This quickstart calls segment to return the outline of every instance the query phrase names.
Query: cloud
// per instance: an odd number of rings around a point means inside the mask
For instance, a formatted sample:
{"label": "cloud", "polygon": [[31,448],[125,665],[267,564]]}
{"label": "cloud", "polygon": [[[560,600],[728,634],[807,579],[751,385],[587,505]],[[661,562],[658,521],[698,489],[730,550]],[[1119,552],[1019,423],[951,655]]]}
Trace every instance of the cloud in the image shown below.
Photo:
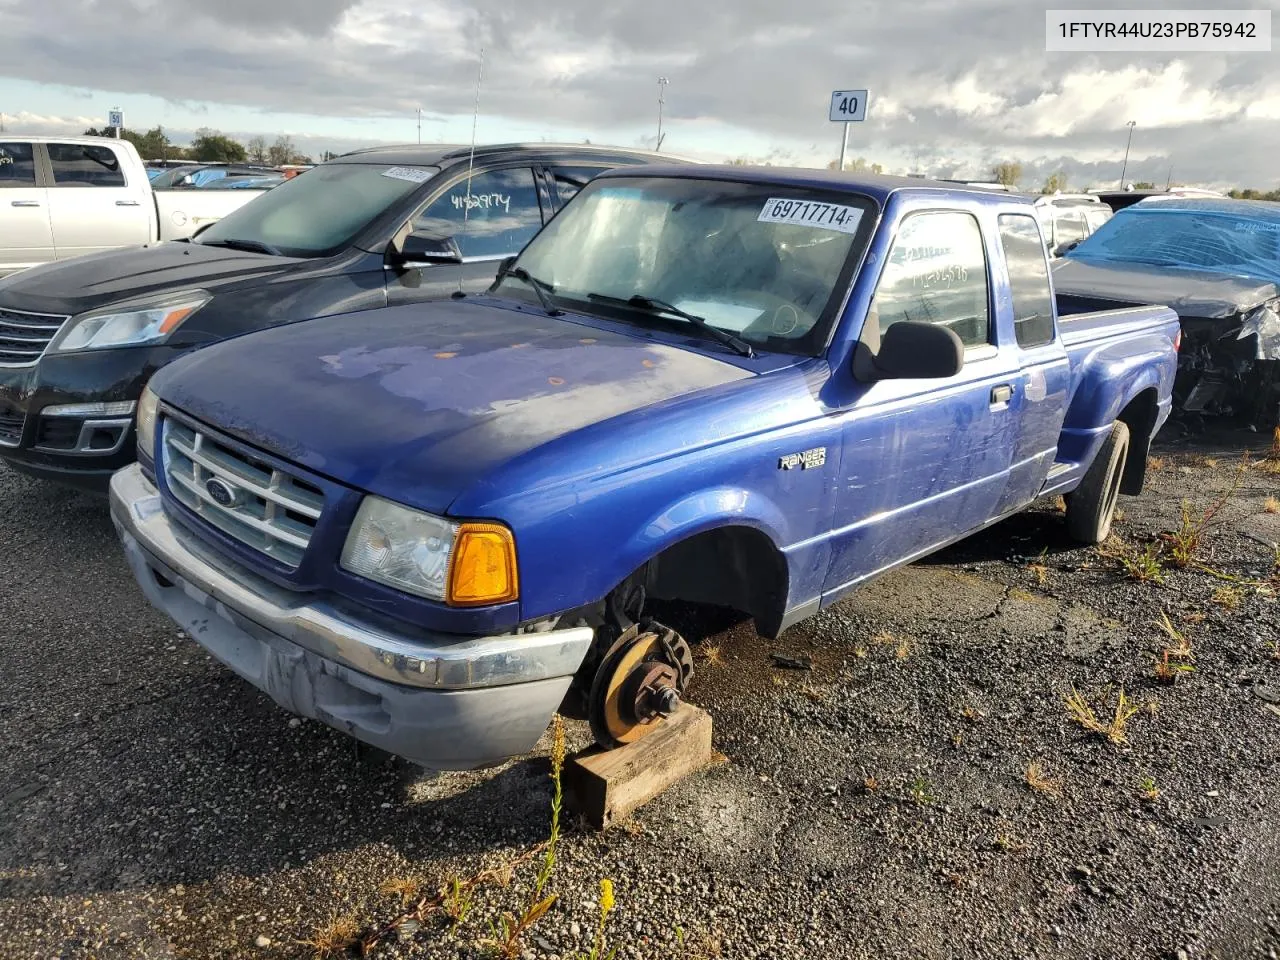
{"label": "cloud", "polygon": [[1043,9],[1015,0],[917,0],[910,8],[853,0],[648,0],[644,3],[543,0],[534,15],[524,0],[270,0],[0,0],[0,75],[74,88],[156,95],[176,102],[226,104],[277,114],[364,119],[408,116],[419,106],[439,115],[470,115],[480,50],[485,50],[482,108],[486,115],[605,140],[634,142],[654,127],[658,75],[670,77],[665,109],[670,150],[714,153],[717,131],[724,136],[723,156],[740,153],[743,141],[804,163],[825,163],[838,149],[840,129],[826,120],[826,99],[833,88],[864,85],[872,90],[869,119],[854,130],[852,151],[895,168],[952,169],[973,177],[1001,158],[1019,158],[1035,173],[1056,164],[1089,176],[1117,177],[1129,120],[1135,120],[1133,163],[1166,170],[1171,161],[1187,180],[1275,185],[1278,176],[1269,147],[1280,134],[1280,82],[1268,54],[1045,54]]}

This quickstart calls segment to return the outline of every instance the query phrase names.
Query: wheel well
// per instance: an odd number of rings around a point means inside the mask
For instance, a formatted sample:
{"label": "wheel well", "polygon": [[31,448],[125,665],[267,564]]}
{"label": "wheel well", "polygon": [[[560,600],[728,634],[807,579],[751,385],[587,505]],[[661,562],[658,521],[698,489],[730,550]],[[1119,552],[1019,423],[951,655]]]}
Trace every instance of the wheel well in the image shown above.
{"label": "wheel well", "polygon": [[742,526],[726,526],[698,534],[670,546],[647,564],[646,591],[655,598],[730,607],[755,618],[757,631],[763,636],[775,637],[780,631],[788,593],[788,568],[784,557],[767,535],[753,528]]}
{"label": "wheel well", "polygon": [[1141,493],[1144,484],[1147,460],[1158,413],[1158,394],[1155,388],[1149,388],[1138,393],[1119,414],[1117,420],[1124,422],[1130,430],[1130,445],[1123,471],[1120,490],[1127,495],[1136,495]]}

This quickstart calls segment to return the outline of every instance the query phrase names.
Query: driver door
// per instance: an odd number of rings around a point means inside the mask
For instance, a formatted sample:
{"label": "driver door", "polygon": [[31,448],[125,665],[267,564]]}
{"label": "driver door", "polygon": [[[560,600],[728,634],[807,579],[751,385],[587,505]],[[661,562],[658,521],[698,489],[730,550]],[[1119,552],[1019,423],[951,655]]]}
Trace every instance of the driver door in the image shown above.
{"label": "driver door", "polygon": [[1008,484],[1020,402],[1018,357],[998,348],[987,245],[977,219],[968,212],[951,210],[911,213],[902,222],[878,284],[862,339],[875,351],[879,335],[894,323],[907,320],[945,325],[957,333],[965,347],[964,367],[949,379],[887,379],[865,385],[842,414],[842,457],[836,499],[830,570],[824,590],[824,604],[880,572],[921,555],[980,526],[998,513]]}
{"label": "driver door", "polygon": [[532,167],[523,166],[476,171],[469,179],[465,173],[450,180],[411,219],[411,230],[437,236],[454,238],[463,257],[463,263],[413,266],[388,275],[388,303],[393,305],[447,297],[459,290],[468,293],[483,293],[492,283],[502,259],[518,254],[543,225],[543,204]]}

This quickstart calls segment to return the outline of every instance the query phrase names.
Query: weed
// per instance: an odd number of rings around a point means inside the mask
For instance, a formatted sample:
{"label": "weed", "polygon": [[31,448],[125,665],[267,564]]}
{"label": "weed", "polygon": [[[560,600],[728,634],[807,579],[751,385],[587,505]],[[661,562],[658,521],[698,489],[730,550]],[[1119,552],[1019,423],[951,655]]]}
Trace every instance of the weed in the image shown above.
{"label": "weed", "polygon": [[1211,597],[1212,602],[1228,610],[1233,610],[1237,608],[1245,596],[1245,592],[1242,588],[1234,586],[1224,586],[1215,591]]}
{"label": "weed", "polygon": [[379,889],[380,893],[385,896],[398,898],[403,906],[407,906],[419,897],[423,883],[416,877],[392,877],[383,882]]}
{"label": "weed", "polygon": [[1000,833],[996,835],[994,842],[997,847],[1004,852],[1009,853],[1024,853],[1029,849],[1029,845],[1025,842],[1018,839],[1007,833]]}
{"label": "weed", "polygon": [[441,909],[446,918],[450,921],[451,928],[455,929],[464,922],[473,905],[474,899],[472,886],[466,885],[457,877],[453,875],[441,896]]}
{"label": "weed", "polygon": [[1118,563],[1130,579],[1140,582],[1163,583],[1162,545],[1158,542],[1151,543],[1141,552],[1113,536],[1096,548],[1097,555]]}
{"label": "weed", "polygon": [[1280,513],[1280,499],[1273,496],[1268,496],[1265,500],[1263,506],[1264,513],[1272,514]]}
{"label": "weed", "polygon": [[356,944],[360,926],[352,915],[334,915],[314,931],[311,939],[297,942],[302,946],[310,948],[316,960],[327,960],[345,955]]}
{"label": "weed", "polygon": [[1160,792],[1158,787],[1154,779],[1150,777],[1145,777],[1140,781],[1139,786],[1143,799],[1149,802],[1154,802],[1159,798]]}
{"label": "weed", "polygon": [[880,784],[877,778],[872,775],[865,775],[863,782],[863,787],[865,792],[869,793],[874,792],[879,788]]}
{"label": "weed", "polygon": [[[616,945],[606,952],[605,927],[609,913],[614,909],[615,903],[612,882],[607,878],[600,881],[601,893],[599,905],[599,915],[595,934],[590,952],[577,954],[577,960],[613,960],[618,950]],[[678,940],[683,944],[682,929]]]}
{"label": "weed", "polygon": [[616,826],[632,838],[638,838],[644,835],[645,831],[644,824],[633,816],[625,819],[617,823]]}
{"label": "weed", "polygon": [[1208,469],[1216,469],[1220,461],[1216,458],[1201,456],[1197,460],[1198,465]]}
{"label": "weed", "polygon": [[911,639],[902,636],[898,641],[894,649],[894,655],[899,660],[904,660],[909,657],[913,649]]}
{"label": "weed", "polygon": [[959,732],[954,732],[951,737],[951,742],[955,748],[959,748],[963,746],[964,742],[964,738],[963,734]]}
{"label": "weed", "polygon": [[1249,462],[1246,454],[1235,472],[1233,480],[1223,492],[1199,515],[1193,515],[1190,500],[1183,501],[1179,528],[1174,532],[1161,535],[1168,547],[1168,562],[1175,567],[1184,568],[1192,564],[1197,558],[1204,544],[1205,536],[1211,528],[1225,520],[1223,512],[1237,492],[1242,482]]}
{"label": "weed", "polygon": [[896,658],[900,660],[905,660],[910,656],[913,646],[911,639],[907,637],[900,637],[888,631],[882,631],[873,637],[871,642],[878,646],[892,647]]}
{"label": "weed", "polygon": [[978,708],[966,704],[961,710],[960,714],[963,718],[971,723],[976,723],[985,717],[985,713]]}
{"label": "weed", "polygon": [[1113,520],[1117,523],[1125,523],[1126,515],[1124,510],[1120,508],[1116,508],[1113,513]]}
{"label": "weed", "polygon": [[701,647],[702,658],[706,665],[717,666],[724,664],[719,646],[713,645],[705,645]]}
{"label": "weed", "polygon": [[1141,708],[1127,697],[1122,686],[1119,691],[1119,698],[1111,720],[1105,723],[1100,720],[1089,701],[1072,686],[1071,694],[1066,697],[1064,702],[1070,719],[1086,730],[1104,737],[1114,744],[1118,745],[1126,742],[1125,729],[1128,722]]}
{"label": "weed", "polygon": [[1195,668],[1192,664],[1195,658],[1189,636],[1174,625],[1166,612],[1162,611],[1160,620],[1154,624],[1172,641],[1165,646],[1155,666],[1155,673],[1158,680],[1170,685],[1176,682],[1181,674],[1193,672]]}
{"label": "weed", "polygon": [[935,802],[937,798],[932,791],[930,783],[923,777],[917,776],[911,785],[910,790],[911,799],[918,805],[923,806],[931,804]]}
{"label": "weed", "polygon": [[1056,799],[1062,795],[1061,781],[1049,776],[1040,761],[1033,761],[1028,764],[1025,774],[1026,783],[1032,790]]}
{"label": "weed", "polygon": [[1151,716],[1158,716],[1160,709],[1160,700],[1156,697],[1152,697],[1145,705],[1146,712]]}
{"label": "weed", "polygon": [[1183,619],[1184,623],[1191,625],[1198,625],[1204,623],[1208,616],[1202,611],[1194,611],[1184,615]]}
{"label": "weed", "polygon": [[1147,463],[1148,469],[1152,471],[1160,471],[1167,465],[1164,459],[1157,457],[1149,457]]}
{"label": "weed", "polygon": [[1047,581],[1047,567],[1046,560],[1048,547],[1044,547],[1035,560],[1028,564],[1027,568],[1036,580],[1037,585],[1042,587],[1046,585]]}
{"label": "weed", "polygon": [[853,653],[856,659],[865,659],[868,657],[869,653],[868,649],[864,646],[860,645],[856,645],[854,648]]}
{"label": "weed", "polygon": [[1056,512],[1065,513],[1067,508],[1065,497],[1059,496],[1055,498],[1053,505]]}

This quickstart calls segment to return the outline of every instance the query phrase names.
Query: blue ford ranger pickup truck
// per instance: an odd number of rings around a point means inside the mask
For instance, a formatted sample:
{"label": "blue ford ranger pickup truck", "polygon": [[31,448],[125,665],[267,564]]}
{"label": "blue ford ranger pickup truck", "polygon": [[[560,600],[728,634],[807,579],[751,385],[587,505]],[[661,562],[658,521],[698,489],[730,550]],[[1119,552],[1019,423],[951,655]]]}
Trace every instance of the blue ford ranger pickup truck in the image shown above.
{"label": "blue ford ranger pickup truck", "polygon": [[1048,494],[1066,494],[1068,531],[1085,543],[1106,537],[1118,494],[1140,492],[1150,440],[1168,415],[1180,326],[1169,308],[1143,307],[1058,317],[1040,232],[1029,200],[915,180],[767,169],[665,166],[606,173],[591,182],[500,273],[487,294],[307,321],[218,343],[164,367],[142,394],[137,462],[111,478],[111,512],[143,592],[214,656],[286,708],[432,768],[482,767],[531,749],[558,708],[588,719],[601,744],[625,744],[654,730],[678,705],[692,669],[686,640],[653,617],[651,598],[713,603],[750,614],[770,637],[876,576],[996,522]]}

